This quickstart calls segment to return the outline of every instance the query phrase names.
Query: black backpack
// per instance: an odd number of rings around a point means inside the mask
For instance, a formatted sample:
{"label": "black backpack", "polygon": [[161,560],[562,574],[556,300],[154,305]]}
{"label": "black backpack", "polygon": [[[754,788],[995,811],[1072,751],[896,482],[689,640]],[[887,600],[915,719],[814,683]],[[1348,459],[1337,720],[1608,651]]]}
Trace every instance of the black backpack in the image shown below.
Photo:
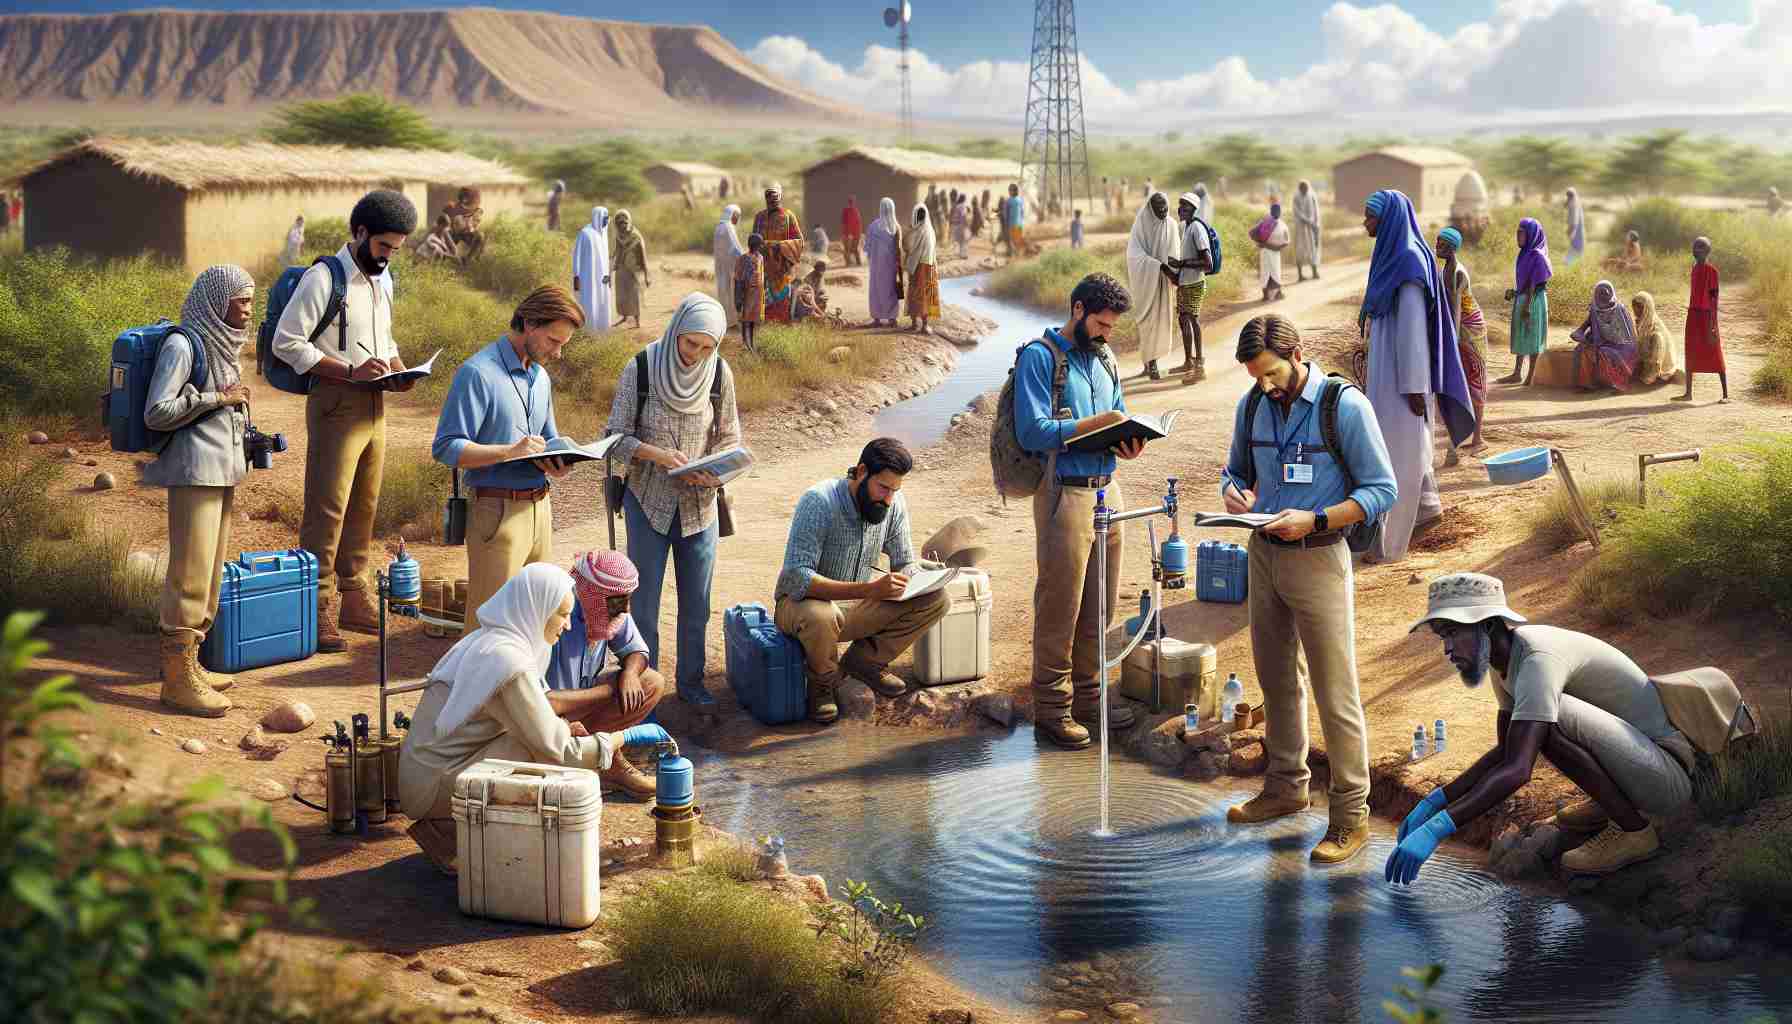
{"label": "black backpack", "polygon": [[[615,548],[614,519],[623,516],[623,495],[626,485],[626,478],[612,473],[606,459],[606,476],[604,484],[604,498],[610,515],[611,547]],[[650,392],[650,371],[645,348],[634,359],[637,382],[637,393],[634,425],[637,432]],[[720,427],[722,413],[722,380],[726,362],[718,356],[718,364],[710,390],[710,398],[714,411],[711,430],[712,437]],[[733,532],[731,509],[724,488],[718,492],[718,532],[721,537],[731,536]]]}
{"label": "black backpack", "polygon": [[[1338,408],[1345,391],[1358,386],[1341,374],[1331,373],[1324,379],[1318,410],[1323,449],[1331,455],[1345,477],[1348,490],[1355,491],[1357,480],[1339,442],[1338,425]],[[1361,553],[1373,548],[1381,533],[1381,518],[1372,519],[1345,528],[1345,540],[1352,552]],[[1266,394],[1261,388],[1253,386],[1247,400],[1244,418],[1244,428],[1249,448],[1266,446],[1275,447],[1271,442],[1259,442],[1254,439],[1254,417]],[[1247,489],[1255,489],[1257,481],[1254,457],[1247,457],[1243,483]]]}

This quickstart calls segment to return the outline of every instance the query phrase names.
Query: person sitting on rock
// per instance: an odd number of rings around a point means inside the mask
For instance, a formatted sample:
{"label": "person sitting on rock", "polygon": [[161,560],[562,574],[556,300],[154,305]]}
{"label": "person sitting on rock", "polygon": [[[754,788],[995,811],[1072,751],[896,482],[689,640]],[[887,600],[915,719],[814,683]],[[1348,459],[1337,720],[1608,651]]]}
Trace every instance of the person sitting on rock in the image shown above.
{"label": "person sitting on rock", "polygon": [[815,305],[821,314],[825,315],[829,308],[829,299],[824,280],[824,276],[828,268],[828,263],[824,260],[815,260],[811,273],[806,276],[805,281],[808,285],[812,293]]}
{"label": "person sitting on rock", "polygon": [[[845,478],[817,482],[800,497],[790,524],[784,563],[776,585],[775,622],[779,630],[796,638],[805,650],[809,718],[824,724],[837,719],[836,692],[844,673],[885,697],[900,696],[909,686],[887,667],[950,609],[944,590],[900,602],[912,571],[931,566],[916,557],[902,485],[914,462],[909,452],[895,438],[872,439]],[[874,563],[880,553],[888,556],[891,572],[875,574]],[[843,657],[837,647],[841,641],[851,642]]]}
{"label": "person sitting on rock", "polygon": [[[1383,876],[1390,882],[1411,883],[1442,840],[1511,797],[1528,782],[1540,754],[1588,795],[1555,814],[1558,829],[1587,840],[1561,857],[1564,869],[1575,874],[1608,874],[1654,855],[1660,839],[1651,819],[1671,816],[1690,802],[1695,758],[1692,736],[1707,750],[1715,731],[1720,749],[1740,717],[1735,685],[1713,668],[1652,680],[1628,656],[1595,637],[1552,626],[1531,624],[1507,605],[1502,581],[1481,573],[1453,573],[1430,583],[1428,612],[1411,629],[1427,626],[1444,642],[1444,653],[1468,687],[1477,687],[1492,669],[1497,703],[1497,745],[1450,783],[1432,790],[1404,820]],[[1688,701],[1680,681],[1700,676]],[[1702,693],[1710,676],[1720,681]]]}

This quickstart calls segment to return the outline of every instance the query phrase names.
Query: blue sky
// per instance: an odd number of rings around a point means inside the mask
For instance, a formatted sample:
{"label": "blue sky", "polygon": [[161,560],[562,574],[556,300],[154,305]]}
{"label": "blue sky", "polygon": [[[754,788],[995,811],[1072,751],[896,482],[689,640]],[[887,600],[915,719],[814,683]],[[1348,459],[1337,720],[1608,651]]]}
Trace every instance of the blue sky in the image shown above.
{"label": "blue sky", "polygon": [[[1319,19],[1332,0],[1285,0],[1279,3],[1170,4],[1141,8],[1084,0],[1078,24],[1082,53],[1117,85],[1128,88],[1141,81],[1170,79],[1211,67],[1226,57],[1243,56],[1257,75],[1270,78],[1292,77],[1323,56]],[[868,43],[895,45],[895,32],[882,27],[881,12],[891,0],[769,0],[751,5],[732,0],[695,0],[651,5],[635,0],[488,0],[480,6],[552,11],[594,17],[711,25],[745,51],[770,35],[797,36],[830,62],[856,66]],[[916,0],[912,42],[938,64],[953,67],[980,60],[1025,62],[1030,46],[1033,4],[1028,0]],[[1494,0],[1428,0],[1423,4],[1403,4],[1428,28],[1446,37],[1471,21],[1498,21]],[[1665,6],[1677,12],[1695,14],[1703,21],[1747,22],[1750,0],[1666,0]],[[200,9],[249,10],[360,7],[356,2],[334,5],[298,0],[202,0],[156,5]],[[10,9],[18,11],[98,12],[150,6],[103,0],[15,0]],[[391,0],[375,5],[383,8],[455,6],[438,0]]]}

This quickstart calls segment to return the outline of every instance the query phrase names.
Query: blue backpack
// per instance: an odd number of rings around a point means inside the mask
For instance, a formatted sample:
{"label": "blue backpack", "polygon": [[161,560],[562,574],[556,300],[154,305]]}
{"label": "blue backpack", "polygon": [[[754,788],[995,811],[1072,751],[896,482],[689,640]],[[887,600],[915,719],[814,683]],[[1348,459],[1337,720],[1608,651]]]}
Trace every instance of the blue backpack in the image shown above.
{"label": "blue backpack", "polygon": [[[292,266],[283,270],[270,290],[265,315],[257,334],[257,363],[259,371],[269,384],[281,391],[301,395],[308,394],[312,381],[311,373],[300,374],[273,352],[272,343],[284,311],[300,281],[310,267]],[[314,345],[332,319],[337,320],[339,352],[346,356],[346,307],[347,272],[341,261],[334,256],[322,256],[311,265],[326,264],[331,280],[331,292],[323,314],[312,328],[308,341]]]}
{"label": "blue backpack", "polygon": [[1207,277],[1217,275],[1221,272],[1222,264],[1222,253],[1220,237],[1215,228],[1208,224],[1198,216],[1192,219],[1204,228],[1208,236],[1211,261],[1209,268],[1205,271]]}
{"label": "blue backpack", "polygon": [[[171,436],[171,432],[150,429],[144,421],[149,389],[159,354],[168,337],[177,332],[178,325],[165,318],[151,325],[129,328],[118,335],[113,344],[109,374],[109,387],[102,400],[103,414],[113,450],[128,453],[143,452],[160,453]],[[193,359],[190,381],[196,390],[203,390],[207,379],[206,353],[203,344],[191,344]]]}

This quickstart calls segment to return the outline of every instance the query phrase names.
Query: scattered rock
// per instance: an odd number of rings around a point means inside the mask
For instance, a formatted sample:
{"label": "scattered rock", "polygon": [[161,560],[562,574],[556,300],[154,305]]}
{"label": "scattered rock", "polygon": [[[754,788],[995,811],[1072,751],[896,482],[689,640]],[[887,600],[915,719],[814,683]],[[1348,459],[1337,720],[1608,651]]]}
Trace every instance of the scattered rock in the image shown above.
{"label": "scattered rock", "polygon": [[1244,729],[1225,734],[1229,750],[1234,751],[1262,743],[1264,739],[1264,732],[1260,729]]}
{"label": "scattered rock", "polygon": [[92,459],[83,460],[83,465],[90,467],[97,467],[100,463],[96,460]]}
{"label": "scattered rock", "polygon": [[462,997],[469,998],[475,998],[480,994],[478,988],[470,983],[459,988],[457,994]]}
{"label": "scattered rock", "polygon": [[1685,941],[1689,934],[1689,930],[1683,926],[1674,926],[1655,932],[1650,938],[1656,947],[1665,949],[1678,946]]}
{"label": "scattered rock", "polygon": [[151,726],[147,731],[151,735],[159,736],[163,735],[163,731],[156,727]]}
{"label": "scattered rock", "polygon": [[974,1024],[975,1018],[971,1011],[962,1009],[943,1009],[930,1012],[928,1019],[929,1024]]}
{"label": "scattered rock", "polygon": [[449,985],[463,985],[468,983],[470,979],[466,973],[457,968],[450,966],[444,966],[433,972],[432,977],[438,982]]}
{"label": "scattered rock", "polygon": [[526,977],[523,972],[513,970],[497,965],[485,965],[477,969],[479,974],[492,977],[515,978]]}
{"label": "scattered rock", "polygon": [[580,950],[592,953],[600,953],[607,952],[607,948],[600,942],[590,939],[578,939],[575,946]]}
{"label": "scattered rock", "polygon": [[997,409],[999,399],[999,395],[995,393],[986,393],[978,396],[969,403],[972,411],[980,415],[994,415]]}
{"label": "scattered rock", "polygon": [[814,899],[824,902],[828,900],[828,890],[824,877],[819,874],[800,876],[798,880]]}
{"label": "scattered rock", "polygon": [[918,715],[931,716],[939,710],[941,700],[929,689],[918,689],[910,692],[904,700],[907,705],[906,709]]}
{"label": "scattered rock", "polygon": [[1200,750],[1186,762],[1183,767],[1184,777],[1196,782],[1210,782],[1216,780],[1230,768],[1230,755],[1223,760],[1222,755],[1210,750]]}
{"label": "scattered rock", "polygon": [[1234,749],[1228,758],[1227,771],[1230,776],[1242,778],[1265,774],[1267,767],[1267,753],[1262,743]]}
{"label": "scattered rock", "polygon": [[1409,575],[1408,584],[1411,585],[1415,585],[1423,582],[1421,576],[1417,573],[1413,573]]}
{"label": "scattered rock", "polygon": [[132,770],[123,755],[114,750],[106,750],[97,758],[96,767],[100,770],[110,774],[128,778],[133,774]]}
{"label": "scattered rock", "polygon": [[1134,1017],[1140,1012],[1141,1008],[1138,1004],[1130,1002],[1117,1002],[1107,1006],[1107,1012],[1112,1016],[1118,1019],[1129,1019]]}
{"label": "scattered rock", "polygon": [[969,418],[966,413],[961,412],[955,414],[949,419],[949,427],[957,427],[964,423]]}
{"label": "scattered rock", "polygon": [[205,743],[197,738],[190,738],[181,743],[181,749],[192,754],[204,754],[207,750]]}
{"label": "scattered rock", "polygon": [[305,702],[292,701],[277,706],[266,713],[261,720],[260,725],[270,731],[278,733],[297,733],[309,728],[315,720],[315,714]]}
{"label": "scattered rock", "polygon": [[1728,959],[1735,955],[1735,943],[1733,939],[1705,932],[1693,939],[1687,950],[1693,959],[1703,962],[1712,962]]}
{"label": "scattered rock", "polygon": [[838,403],[832,399],[823,399],[818,403],[818,407],[824,414],[829,415],[837,413],[839,409]]}
{"label": "scattered rock", "polygon": [[1070,988],[1072,983],[1069,978],[1061,976],[1052,976],[1048,983],[1050,988],[1061,991]]}
{"label": "scattered rock", "polygon": [[35,445],[47,444],[49,441],[48,435],[41,431],[32,431],[27,436],[28,443]]}
{"label": "scattered rock", "polygon": [[71,460],[80,458],[80,452],[74,448],[70,447],[64,449],[63,456]]}
{"label": "scattered rock", "polygon": [[266,802],[274,802],[285,799],[289,794],[289,789],[283,784],[273,779],[263,778],[257,780],[251,788],[250,792],[256,798]]}
{"label": "scattered rock", "polygon": [[875,714],[876,695],[866,684],[854,679],[844,679],[836,690],[836,698],[840,713],[844,716],[857,719],[869,719]]}
{"label": "scattered rock", "polygon": [[1560,831],[1552,824],[1539,825],[1521,840],[1520,847],[1523,851],[1544,861],[1554,860],[1560,855],[1561,837]]}
{"label": "scattered rock", "polygon": [[1180,767],[1190,750],[1181,740],[1185,724],[1181,717],[1172,717],[1166,719],[1146,736],[1144,754],[1150,763],[1169,768]]}
{"label": "scattered rock", "polygon": [[101,472],[94,477],[93,486],[94,490],[108,490],[112,489],[116,486],[114,477],[111,473],[105,472]]}
{"label": "scattered rock", "polygon": [[262,749],[278,743],[282,747],[287,746],[286,741],[271,741],[260,724],[254,726],[242,736],[238,743],[239,748],[248,751],[252,751]]}
{"label": "scattered rock", "polygon": [[1747,913],[1744,908],[1732,905],[1720,905],[1712,909],[1709,916],[1709,925],[1711,932],[1721,937],[1733,939],[1740,935],[1746,922]]}
{"label": "scattered rock", "polygon": [[1069,1022],[1086,1021],[1090,1019],[1088,1013],[1080,1010],[1070,1009],[1063,1009],[1056,1012],[1051,1019],[1056,1022]]}
{"label": "scattered rock", "polygon": [[971,704],[972,710],[1004,727],[1010,727],[1014,719],[1014,708],[1012,695],[1004,693],[987,693],[974,698]]}
{"label": "scattered rock", "polygon": [[424,972],[427,968],[425,962],[420,956],[411,959],[405,966],[405,970],[415,972]]}

